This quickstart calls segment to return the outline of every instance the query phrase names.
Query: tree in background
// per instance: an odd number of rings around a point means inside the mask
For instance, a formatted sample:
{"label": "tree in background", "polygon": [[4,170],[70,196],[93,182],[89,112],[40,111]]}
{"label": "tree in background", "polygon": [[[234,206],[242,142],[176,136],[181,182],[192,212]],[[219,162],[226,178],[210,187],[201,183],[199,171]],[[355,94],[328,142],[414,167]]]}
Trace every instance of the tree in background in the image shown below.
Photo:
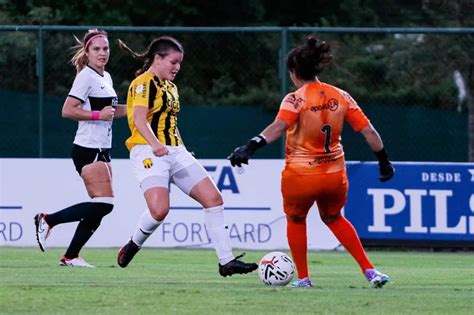
{"label": "tree in background", "polygon": [[[469,0],[446,1],[436,0],[423,0],[423,9],[431,19],[433,25],[437,25],[441,24],[445,26],[466,28],[467,27],[474,28],[474,2]],[[449,43],[455,47],[459,47],[457,54],[462,60],[460,64],[456,64],[463,79],[467,84],[468,89],[465,102],[469,115],[468,123],[469,125],[469,161],[474,161],[474,104],[473,100],[474,90],[474,36],[470,34],[464,37],[462,43],[455,38]]]}
{"label": "tree in background", "polygon": [[[304,0],[289,2],[262,0],[244,0],[227,2],[180,0],[143,1],[95,0],[77,2],[54,0],[0,0],[0,22],[4,25],[190,26],[300,26],[393,27],[472,27],[474,23],[474,6],[470,0],[443,1],[439,0],[385,0],[381,6],[379,0]],[[474,44],[472,35],[372,34],[319,34],[324,38],[336,41],[339,45],[332,71],[323,73],[323,79],[349,90],[363,105],[382,104],[398,106],[422,106],[455,112],[459,107],[453,73],[458,70],[468,88],[466,105],[469,111],[470,141],[469,160],[474,160],[474,135],[472,99],[474,89],[473,56]],[[285,52],[280,51],[279,34],[235,33],[174,33],[185,45],[186,52],[184,74],[178,78],[182,100],[187,104],[208,104],[216,106],[232,104],[260,106],[276,111],[280,95],[280,77],[287,74],[278,72],[278,64]],[[0,32],[0,89],[35,93],[37,89],[36,56],[37,38],[35,33],[21,32]],[[74,45],[72,32],[44,32],[46,71],[45,91],[47,95],[63,96],[70,85],[72,68],[65,68],[70,55],[65,48]],[[149,38],[160,34],[111,32],[112,57],[110,63],[118,92],[123,96],[135,69],[141,65],[125,61],[112,40],[122,37],[136,49],[143,48]],[[291,35],[289,44],[299,42],[304,33]]]}

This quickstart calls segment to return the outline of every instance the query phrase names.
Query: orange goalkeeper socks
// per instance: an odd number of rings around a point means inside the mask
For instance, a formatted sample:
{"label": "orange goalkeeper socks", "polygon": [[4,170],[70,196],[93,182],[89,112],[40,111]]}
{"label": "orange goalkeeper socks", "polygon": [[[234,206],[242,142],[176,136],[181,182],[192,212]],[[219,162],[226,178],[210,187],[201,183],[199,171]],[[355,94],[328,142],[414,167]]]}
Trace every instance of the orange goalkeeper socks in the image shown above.
{"label": "orange goalkeeper socks", "polygon": [[362,245],[358,235],[355,229],[351,223],[344,217],[340,216],[338,219],[328,224],[327,225],[334,234],[339,241],[352,256],[356,260],[363,272],[367,269],[374,269],[374,267],[368,258]]}
{"label": "orange goalkeeper socks", "polygon": [[287,219],[287,236],[290,249],[293,260],[296,266],[297,271],[299,280],[308,277],[307,248],[307,242],[306,221],[304,220],[297,222],[292,221]]}

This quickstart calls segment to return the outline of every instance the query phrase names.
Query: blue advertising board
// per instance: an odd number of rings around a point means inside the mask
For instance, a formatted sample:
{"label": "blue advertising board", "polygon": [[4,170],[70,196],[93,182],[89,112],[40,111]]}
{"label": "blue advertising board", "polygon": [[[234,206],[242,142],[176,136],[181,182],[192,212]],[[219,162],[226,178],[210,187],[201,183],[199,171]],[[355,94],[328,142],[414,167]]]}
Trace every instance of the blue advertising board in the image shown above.
{"label": "blue advertising board", "polygon": [[353,224],[362,240],[424,241],[425,242],[448,241],[460,243],[474,243],[474,163],[456,163],[404,162],[394,163],[396,173],[393,179],[387,182],[383,183],[378,180],[378,164],[371,162],[348,162],[347,167],[350,183],[347,203],[344,210],[345,215]]}

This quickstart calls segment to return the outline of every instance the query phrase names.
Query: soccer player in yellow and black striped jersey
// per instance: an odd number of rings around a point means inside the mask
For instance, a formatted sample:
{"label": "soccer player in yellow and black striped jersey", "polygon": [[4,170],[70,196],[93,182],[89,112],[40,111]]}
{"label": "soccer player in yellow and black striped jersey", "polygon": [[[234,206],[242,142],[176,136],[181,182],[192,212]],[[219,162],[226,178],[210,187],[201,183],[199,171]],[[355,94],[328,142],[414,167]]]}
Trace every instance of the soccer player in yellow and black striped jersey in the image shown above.
{"label": "soccer player in yellow and black striped jersey", "polygon": [[128,92],[127,103],[128,122],[132,135],[126,140],[126,145],[129,150],[136,144],[148,144],[134,124],[133,119],[133,111],[135,106],[142,106],[147,108],[148,113],[146,118],[154,134],[162,144],[173,146],[181,145],[182,141],[179,134],[177,126],[177,115],[180,109],[179,97],[176,85],[168,80],[160,81],[160,79],[151,72],[147,71],[137,77],[131,84]]}
{"label": "soccer player in yellow and black striped jersey", "polygon": [[177,87],[173,82],[180,69],[184,54],[183,46],[173,37],[163,36],[152,41],[145,53],[137,54],[119,40],[120,47],[136,58],[144,61],[143,67],[136,72],[137,77],[133,80],[128,91],[127,106],[128,123],[132,134],[126,141],[126,145],[129,150],[133,171],[138,179],[149,209],[145,210],[131,239],[119,250],[118,263],[123,268],[127,266],[146,240],[164,220],[170,209],[169,186],[171,181],[185,193],[200,203],[204,209],[205,224],[219,260],[218,267],[220,275],[224,277],[239,273],[248,273],[257,269],[257,264],[244,262],[233,256],[230,239],[224,218],[222,197],[216,186],[203,167],[185,148],[177,127],[177,116],[180,110],[180,105]]}

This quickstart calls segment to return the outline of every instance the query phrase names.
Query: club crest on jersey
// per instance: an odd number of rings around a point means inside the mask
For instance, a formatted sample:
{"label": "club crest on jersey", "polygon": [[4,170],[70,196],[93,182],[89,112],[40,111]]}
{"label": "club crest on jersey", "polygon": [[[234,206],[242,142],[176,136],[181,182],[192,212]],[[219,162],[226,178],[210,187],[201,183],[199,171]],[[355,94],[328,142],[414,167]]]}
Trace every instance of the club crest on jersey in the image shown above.
{"label": "club crest on jersey", "polygon": [[138,85],[135,90],[136,94],[141,94],[141,95],[144,99],[146,96],[146,92],[147,92],[146,88],[146,84],[144,83],[139,85]]}
{"label": "club crest on jersey", "polygon": [[150,169],[153,165],[152,159],[151,158],[147,158],[143,160],[143,165],[145,169]]}
{"label": "club crest on jersey", "polygon": [[293,93],[289,94],[286,100],[288,103],[292,104],[295,109],[297,109],[304,100],[300,97],[298,97],[294,94],[296,93]]}

